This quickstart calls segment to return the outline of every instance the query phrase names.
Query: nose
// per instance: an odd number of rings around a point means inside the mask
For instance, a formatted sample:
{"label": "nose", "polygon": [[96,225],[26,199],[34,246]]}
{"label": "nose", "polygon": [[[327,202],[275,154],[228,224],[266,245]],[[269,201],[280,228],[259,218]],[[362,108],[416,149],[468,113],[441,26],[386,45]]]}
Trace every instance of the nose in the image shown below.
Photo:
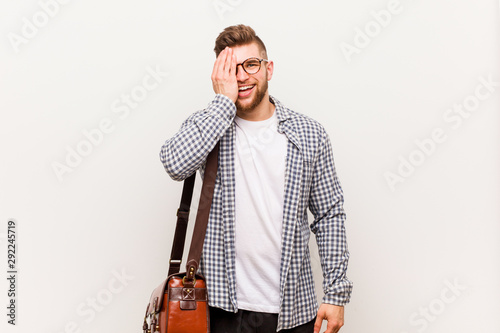
{"label": "nose", "polygon": [[[248,79],[249,78],[249,74],[243,69],[243,65],[242,64],[238,64],[236,67],[236,77],[238,81],[244,81]],[[241,68],[238,67],[242,66],[241,67]]]}

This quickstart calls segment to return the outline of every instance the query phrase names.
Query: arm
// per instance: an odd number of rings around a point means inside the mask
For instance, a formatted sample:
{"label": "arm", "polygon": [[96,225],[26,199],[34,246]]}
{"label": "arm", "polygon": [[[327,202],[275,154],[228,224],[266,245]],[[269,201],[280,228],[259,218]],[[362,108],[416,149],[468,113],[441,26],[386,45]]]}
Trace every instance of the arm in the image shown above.
{"label": "arm", "polygon": [[323,137],[319,155],[314,167],[309,204],[309,209],[315,217],[310,229],[315,233],[324,277],[323,288],[325,294],[317,316],[315,332],[319,332],[323,318],[328,320],[328,328],[326,332],[337,332],[343,324],[343,305],[349,302],[352,287],[352,283],[347,279],[346,274],[349,256],[344,225],[345,215],[343,208],[343,193],[335,169],[331,144],[327,134],[323,131]]}
{"label": "arm", "polygon": [[215,62],[212,77],[213,89],[217,95],[207,108],[190,116],[182,125],[180,130],[161,147],[160,158],[169,176],[175,180],[183,180],[198,170],[205,161],[208,154],[223,135],[232,122],[236,113],[236,107],[234,103],[237,97],[238,89],[236,78],[236,60],[231,49],[227,48],[220,53]]}
{"label": "arm", "polygon": [[236,112],[236,107],[228,98],[223,95],[216,95],[215,98],[205,110],[195,113],[185,120],[180,129],[173,137],[167,140],[161,149],[160,158],[166,171],[172,179],[180,181],[185,179],[198,170],[205,161],[209,153],[232,122]]}

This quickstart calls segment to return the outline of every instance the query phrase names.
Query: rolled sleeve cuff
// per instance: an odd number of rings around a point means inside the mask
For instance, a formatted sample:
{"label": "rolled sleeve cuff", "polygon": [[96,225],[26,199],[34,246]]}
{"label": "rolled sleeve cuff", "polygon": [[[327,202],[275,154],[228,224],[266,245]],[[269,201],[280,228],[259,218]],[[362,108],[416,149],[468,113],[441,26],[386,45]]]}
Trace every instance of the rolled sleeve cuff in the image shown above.
{"label": "rolled sleeve cuff", "polygon": [[342,306],[349,303],[352,291],[353,283],[348,280],[344,280],[337,284],[328,292],[324,296],[322,302],[325,303],[335,305]]}
{"label": "rolled sleeve cuff", "polygon": [[224,120],[228,123],[232,122],[236,114],[236,105],[231,99],[226,96],[221,94],[217,94],[214,99],[209,105],[208,109],[218,114],[220,118]]}

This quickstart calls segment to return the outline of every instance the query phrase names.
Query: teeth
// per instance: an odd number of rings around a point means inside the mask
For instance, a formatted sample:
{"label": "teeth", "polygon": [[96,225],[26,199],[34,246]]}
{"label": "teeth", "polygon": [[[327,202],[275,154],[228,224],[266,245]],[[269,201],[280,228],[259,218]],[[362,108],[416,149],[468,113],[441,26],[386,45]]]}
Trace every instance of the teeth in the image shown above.
{"label": "teeth", "polygon": [[245,87],[241,87],[240,86],[239,91],[241,91],[247,90],[253,88],[253,86],[243,86]]}

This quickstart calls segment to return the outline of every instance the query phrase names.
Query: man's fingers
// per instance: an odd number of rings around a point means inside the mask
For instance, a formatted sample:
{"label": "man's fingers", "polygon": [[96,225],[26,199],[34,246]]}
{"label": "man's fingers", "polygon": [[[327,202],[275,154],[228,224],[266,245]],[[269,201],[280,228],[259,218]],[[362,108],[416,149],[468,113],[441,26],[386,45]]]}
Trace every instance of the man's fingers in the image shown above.
{"label": "man's fingers", "polygon": [[341,324],[336,322],[330,321],[328,321],[327,328],[325,332],[326,333],[335,333],[339,332],[339,331],[342,326]]}
{"label": "man's fingers", "polygon": [[212,75],[212,79],[217,79],[215,78],[220,77],[220,72],[223,71],[225,61],[227,53],[227,46],[225,49],[221,51],[214,64],[214,67]]}
{"label": "man's fingers", "polygon": [[328,304],[323,303],[318,310],[314,329],[314,333],[319,333],[323,319],[327,320],[327,327],[325,333],[338,333],[344,323],[344,310],[343,306],[339,306]]}
{"label": "man's fingers", "polygon": [[215,80],[216,74],[218,73],[220,61],[221,55],[223,51],[221,51],[221,52],[214,62],[214,66],[212,74],[212,80]]}
{"label": "man's fingers", "polygon": [[231,73],[236,76],[236,57],[233,53],[231,60]]}
{"label": "man's fingers", "polygon": [[334,326],[334,324],[329,321],[328,320],[327,327],[325,333],[327,332],[330,333],[337,333],[338,331],[338,330],[336,326]]}
{"label": "man's fingers", "polygon": [[231,54],[231,49],[226,49],[226,53],[225,51],[222,67],[222,71],[224,72],[225,75],[229,70],[229,67],[227,65],[227,57],[228,59],[230,52]]}
{"label": "man's fingers", "polygon": [[314,333],[319,333],[322,325],[323,318],[321,318],[318,316],[317,316],[314,327]]}
{"label": "man's fingers", "polygon": [[[325,332],[323,333],[338,333],[340,329],[342,326],[341,324],[333,322],[334,321],[330,320],[327,323],[327,327]],[[321,318],[317,317],[314,327],[314,333],[320,333],[320,331],[322,324],[323,320]]]}
{"label": "man's fingers", "polygon": [[232,56],[232,49],[228,48],[228,49],[225,56],[224,63],[224,68],[223,66],[224,73],[225,75],[229,73],[230,67],[230,63]]}

